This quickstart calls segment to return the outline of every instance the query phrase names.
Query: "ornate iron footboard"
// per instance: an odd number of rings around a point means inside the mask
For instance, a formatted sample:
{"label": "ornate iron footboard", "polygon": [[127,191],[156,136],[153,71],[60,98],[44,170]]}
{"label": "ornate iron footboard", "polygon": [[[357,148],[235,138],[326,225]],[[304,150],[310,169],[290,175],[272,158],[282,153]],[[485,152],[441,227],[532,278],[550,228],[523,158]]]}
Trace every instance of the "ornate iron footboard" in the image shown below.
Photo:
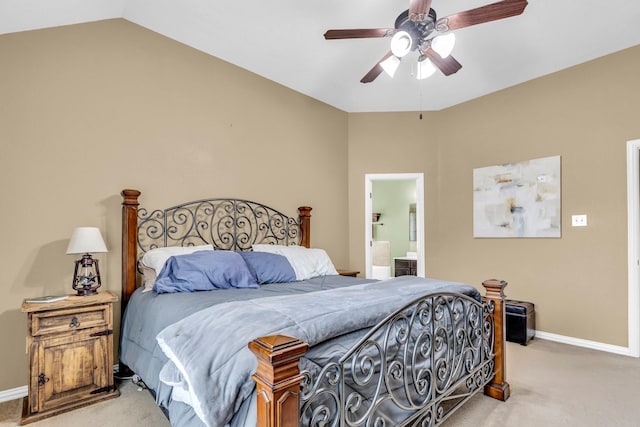
{"label": "ornate iron footboard", "polygon": [[492,306],[483,304],[463,295],[447,292],[420,298],[390,316],[373,329],[336,362],[329,363],[316,372],[303,371],[301,426],[351,426],[389,426],[408,425],[435,426],[444,421],[454,410],[486,385],[493,377],[493,335]]}
{"label": "ornate iron footboard", "polygon": [[485,302],[481,303],[462,294],[442,293],[425,296],[392,314],[372,329],[336,361],[299,372],[299,361],[308,349],[307,344],[297,339],[280,335],[259,338],[248,344],[258,361],[258,367],[253,377],[257,385],[258,427],[284,427],[295,426],[332,427],[437,426],[474,395],[483,390],[488,396],[504,401],[510,396],[510,388],[505,378],[504,289],[506,282],[492,279],[482,283],[486,289]]}

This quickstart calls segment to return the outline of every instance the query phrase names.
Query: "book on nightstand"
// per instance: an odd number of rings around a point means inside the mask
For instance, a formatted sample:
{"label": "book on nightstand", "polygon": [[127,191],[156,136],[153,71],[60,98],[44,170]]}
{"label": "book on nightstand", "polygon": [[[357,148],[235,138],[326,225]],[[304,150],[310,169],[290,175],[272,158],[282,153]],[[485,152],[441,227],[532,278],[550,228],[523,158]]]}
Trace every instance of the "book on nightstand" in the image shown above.
{"label": "book on nightstand", "polygon": [[23,301],[26,303],[43,303],[54,302],[64,300],[68,298],[68,295],[51,295],[49,296],[44,296],[40,297],[28,298]]}

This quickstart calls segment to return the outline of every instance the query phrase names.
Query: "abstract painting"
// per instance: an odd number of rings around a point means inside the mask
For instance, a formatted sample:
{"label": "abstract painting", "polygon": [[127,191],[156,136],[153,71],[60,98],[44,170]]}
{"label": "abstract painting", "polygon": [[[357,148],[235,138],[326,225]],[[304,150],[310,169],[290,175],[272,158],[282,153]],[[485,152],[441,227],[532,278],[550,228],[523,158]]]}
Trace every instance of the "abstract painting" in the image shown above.
{"label": "abstract painting", "polygon": [[473,170],[473,228],[474,237],[485,238],[561,238],[561,183],[560,156],[553,156],[514,163],[478,168]]}

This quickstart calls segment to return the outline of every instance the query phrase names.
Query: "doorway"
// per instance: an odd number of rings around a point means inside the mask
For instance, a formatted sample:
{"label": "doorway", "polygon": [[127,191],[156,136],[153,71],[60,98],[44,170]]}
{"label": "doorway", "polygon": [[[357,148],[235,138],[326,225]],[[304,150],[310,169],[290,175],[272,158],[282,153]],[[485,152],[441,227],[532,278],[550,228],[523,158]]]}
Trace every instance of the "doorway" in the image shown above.
{"label": "doorway", "polygon": [[[389,275],[393,275],[393,259],[397,257],[416,257],[416,276],[425,277],[424,207],[424,173],[399,173],[397,174],[365,174],[365,255],[366,265],[365,278],[381,278],[377,275],[380,267],[376,265],[376,275],[374,275],[374,242],[378,248],[380,244],[379,236],[384,236],[384,243],[388,242],[389,246],[388,255],[390,271]],[[396,193],[395,202],[390,202],[390,208],[384,208],[382,212],[375,212],[373,206],[386,206],[379,199],[385,197],[383,193],[388,190],[397,193],[402,191],[406,193],[411,188],[412,194],[398,201]],[[392,232],[392,228],[401,230]],[[389,237],[399,235],[402,237]]]}
{"label": "doorway", "polygon": [[628,351],[630,356],[640,357],[640,140],[627,141],[627,185],[628,217],[628,329]]}

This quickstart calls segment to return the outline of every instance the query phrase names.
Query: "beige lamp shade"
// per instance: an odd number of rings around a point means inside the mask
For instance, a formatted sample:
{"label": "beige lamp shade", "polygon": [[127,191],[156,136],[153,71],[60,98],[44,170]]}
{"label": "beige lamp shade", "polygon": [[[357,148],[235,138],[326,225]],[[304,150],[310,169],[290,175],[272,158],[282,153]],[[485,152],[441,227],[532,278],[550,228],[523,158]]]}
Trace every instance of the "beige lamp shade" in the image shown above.
{"label": "beige lamp shade", "polygon": [[105,253],[108,252],[100,231],[97,227],[79,227],[74,229],[73,233],[70,239],[66,253],[70,254]]}

